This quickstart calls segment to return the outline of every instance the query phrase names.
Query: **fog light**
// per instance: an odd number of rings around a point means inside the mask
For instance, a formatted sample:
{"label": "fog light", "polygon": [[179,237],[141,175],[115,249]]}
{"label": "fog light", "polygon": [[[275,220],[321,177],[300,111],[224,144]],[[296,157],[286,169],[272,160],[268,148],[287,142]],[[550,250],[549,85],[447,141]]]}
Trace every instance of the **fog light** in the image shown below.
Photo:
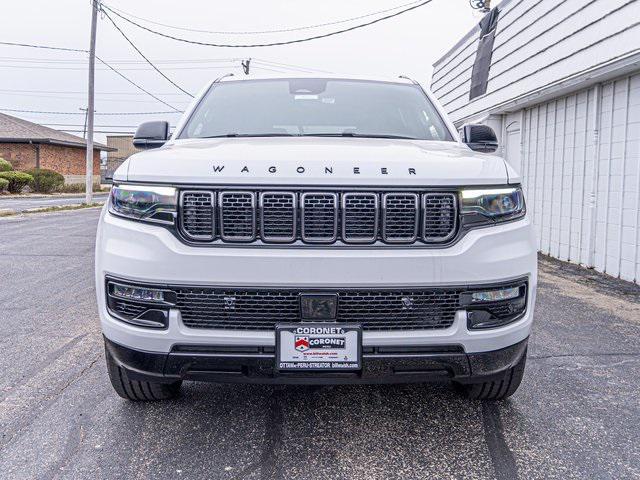
{"label": "fog light", "polygon": [[486,302],[494,302],[508,300],[516,298],[520,295],[520,287],[511,287],[509,288],[494,290],[473,292],[471,296],[471,303]]}
{"label": "fog light", "polygon": [[125,286],[120,284],[112,283],[112,295],[120,298],[139,301],[164,302],[164,292],[160,290],[145,288]]}

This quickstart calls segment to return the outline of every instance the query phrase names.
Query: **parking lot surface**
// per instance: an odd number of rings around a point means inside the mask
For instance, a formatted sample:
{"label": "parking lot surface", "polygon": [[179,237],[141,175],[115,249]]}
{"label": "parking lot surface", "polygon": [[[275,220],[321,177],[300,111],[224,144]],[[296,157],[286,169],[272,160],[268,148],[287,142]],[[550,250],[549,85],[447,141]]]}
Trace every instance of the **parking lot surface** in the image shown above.
{"label": "parking lot surface", "polygon": [[112,390],[107,377],[92,279],[94,242],[98,209],[0,219],[0,479],[96,478],[213,479],[255,478],[434,479],[486,478],[509,479],[607,479],[640,478],[640,346],[640,288],[549,259],[541,259],[536,323],[529,347],[529,359],[523,384],[512,399],[494,404],[463,400],[446,384],[380,386],[287,387],[185,383],[180,399],[168,403],[138,404],[122,401]]}

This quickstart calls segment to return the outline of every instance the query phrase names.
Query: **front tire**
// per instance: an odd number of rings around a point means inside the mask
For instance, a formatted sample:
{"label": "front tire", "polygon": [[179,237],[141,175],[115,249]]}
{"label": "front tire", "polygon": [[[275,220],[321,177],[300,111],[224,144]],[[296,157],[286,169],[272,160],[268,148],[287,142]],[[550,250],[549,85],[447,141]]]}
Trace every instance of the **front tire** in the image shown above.
{"label": "front tire", "polygon": [[182,381],[178,381],[170,383],[164,383],[133,380],[129,379],[126,370],[119,366],[109,351],[105,346],[105,354],[108,373],[112,385],[117,394],[124,399],[132,401],[155,401],[172,399],[178,397]]}
{"label": "front tire", "polygon": [[524,375],[527,353],[526,349],[521,358],[516,365],[505,371],[502,377],[489,381],[480,383],[466,384],[455,383],[456,388],[461,394],[470,399],[479,400],[488,400],[492,401],[505,399],[514,394],[520,385]]}

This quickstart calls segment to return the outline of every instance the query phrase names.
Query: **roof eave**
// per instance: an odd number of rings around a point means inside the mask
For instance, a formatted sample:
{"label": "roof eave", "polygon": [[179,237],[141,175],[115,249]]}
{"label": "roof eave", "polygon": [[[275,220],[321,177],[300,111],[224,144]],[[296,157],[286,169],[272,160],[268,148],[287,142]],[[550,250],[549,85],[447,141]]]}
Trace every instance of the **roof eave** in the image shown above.
{"label": "roof eave", "polygon": [[[0,137],[0,143],[12,143],[35,144],[48,144],[53,145],[74,147],[86,149],[86,144],[82,143],[72,142],[67,142],[59,140],[51,139],[35,138],[31,139],[25,138],[4,138]],[[117,149],[100,144],[94,144],[94,150],[107,151],[116,151]]]}

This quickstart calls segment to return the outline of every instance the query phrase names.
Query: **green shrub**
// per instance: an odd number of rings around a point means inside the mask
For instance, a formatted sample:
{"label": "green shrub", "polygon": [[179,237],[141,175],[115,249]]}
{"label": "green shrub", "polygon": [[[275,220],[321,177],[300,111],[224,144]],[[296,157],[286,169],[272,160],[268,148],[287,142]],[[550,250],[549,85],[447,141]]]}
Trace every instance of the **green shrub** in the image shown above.
{"label": "green shrub", "polygon": [[13,171],[8,171],[4,172],[0,172],[0,178],[6,179],[9,183],[7,188],[10,193],[20,193],[24,187],[28,185],[33,181],[33,177],[25,172]]}
{"label": "green shrub", "polygon": [[33,180],[29,185],[33,191],[45,193],[49,193],[63,186],[65,181],[64,176],[57,172],[47,169],[33,169],[26,172],[32,176]]}
{"label": "green shrub", "polygon": [[[75,183],[73,184],[66,184],[56,189],[56,192],[63,193],[85,193],[85,184],[83,183],[81,184]],[[93,186],[93,192],[100,192],[109,191],[109,189],[103,189],[100,184],[96,183]]]}
{"label": "green shrub", "polygon": [[9,181],[3,178],[0,178],[0,192],[4,191],[8,187],[9,183]]}
{"label": "green shrub", "polygon": [[1,157],[0,158],[0,172],[10,171],[13,170],[12,164]]}

